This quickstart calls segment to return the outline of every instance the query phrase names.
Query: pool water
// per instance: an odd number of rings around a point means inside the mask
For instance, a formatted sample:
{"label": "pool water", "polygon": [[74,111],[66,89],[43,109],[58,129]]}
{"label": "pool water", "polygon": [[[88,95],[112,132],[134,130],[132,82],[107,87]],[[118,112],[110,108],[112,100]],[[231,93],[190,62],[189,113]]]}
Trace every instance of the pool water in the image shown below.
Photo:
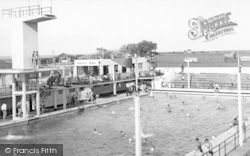
{"label": "pool water", "polygon": [[[85,109],[82,113],[76,112],[38,121],[33,121],[26,124],[3,129],[0,132],[0,143],[27,143],[31,144],[34,143],[49,144],[56,143],[63,144],[65,156],[135,156],[135,142],[129,143],[129,138],[133,138],[134,132],[134,110],[131,109],[134,105],[133,101],[131,100],[117,104],[109,104],[107,108],[101,107],[94,107]],[[219,97],[219,102],[227,108],[220,110],[216,110],[216,97],[207,97],[204,100],[202,96],[195,95],[189,96],[181,95],[177,95],[171,99],[168,94],[155,94],[154,98],[146,97],[141,97],[141,105],[142,109],[141,116],[143,134],[153,134],[147,138],[148,142],[142,144],[143,155],[175,156],[183,155],[191,151],[196,147],[195,138],[198,136],[203,143],[206,137],[211,140],[212,136],[216,136],[228,129],[230,123],[237,114],[237,104],[236,97]],[[243,111],[246,117],[250,115],[250,105],[247,99],[242,101],[243,107]],[[166,107],[169,103],[173,112],[168,112]],[[120,131],[124,131],[124,137],[120,137]],[[97,133],[93,133],[93,129],[97,129]],[[152,147],[155,151],[150,151]],[[185,104],[181,103],[185,100]],[[199,112],[196,107],[198,105]],[[183,106],[183,111],[180,110]]]}

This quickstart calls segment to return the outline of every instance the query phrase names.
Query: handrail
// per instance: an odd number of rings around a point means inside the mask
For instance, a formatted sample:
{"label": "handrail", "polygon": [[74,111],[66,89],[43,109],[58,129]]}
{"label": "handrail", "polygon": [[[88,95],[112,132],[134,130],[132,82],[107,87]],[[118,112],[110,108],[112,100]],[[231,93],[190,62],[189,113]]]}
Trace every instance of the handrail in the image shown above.
{"label": "handrail", "polygon": [[35,5],[31,6],[21,7],[6,9],[3,9],[2,12],[2,18],[4,18],[6,16],[10,18],[14,18],[26,16],[39,15],[50,14],[51,16],[52,12],[52,7],[40,7],[40,5]]}
{"label": "handrail", "polygon": [[[213,89],[210,85],[210,83],[206,82],[200,82],[196,81],[198,82],[193,82],[190,84],[190,88],[194,88],[209,89]],[[233,86],[231,86],[231,83],[218,83],[218,84],[221,89],[224,88],[231,90],[235,90],[237,89],[237,85],[235,82]],[[173,88],[183,88],[181,86],[184,85],[184,88],[187,88],[187,80],[182,80],[184,81],[178,81],[168,82],[175,85],[174,86]],[[246,83],[242,83],[242,89],[250,90],[250,84]],[[181,85],[179,86],[181,87],[175,87],[177,83],[179,85],[177,86]]]}
{"label": "handrail", "polygon": [[[219,156],[221,156],[221,151],[223,151],[224,153],[224,155],[222,156],[225,156],[234,150],[239,146],[239,140],[238,129],[237,132],[228,137],[228,138],[216,146],[212,148],[213,154],[215,154],[219,152]],[[250,126],[248,126],[250,125],[246,126],[244,132],[243,131],[244,135],[244,139],[243,137],[244,141],[243,139],[244,143],[248,138],[249,140],[250,136],[247,137],[246,133],[249,131],[250,131]],[[231,150],[227,150],[229,145],[231,145],[232,142],[234,142],[234,145],[230,148],[229,149]],[[201,156],[205,156],[210,152],[208,151],[202,154],[204,155]],[[231,140],[229,139],[234,138]],[[237,141],[238,138],[238,143]],[[222,150],[224,149],[224,151]],[[227,142],[228,141],[230,142]]]}

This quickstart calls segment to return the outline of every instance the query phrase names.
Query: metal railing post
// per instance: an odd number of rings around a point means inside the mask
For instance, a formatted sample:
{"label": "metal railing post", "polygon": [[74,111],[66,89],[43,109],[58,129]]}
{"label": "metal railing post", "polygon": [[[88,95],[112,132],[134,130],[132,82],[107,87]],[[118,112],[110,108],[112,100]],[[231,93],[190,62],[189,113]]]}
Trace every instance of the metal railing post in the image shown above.
{"label": "metal railing post", "polygon": [[219,146],[219,156],[220,156],[220,151],[221,147],[220,149],[220,143]]}
{"label": "metal railing post", "polygon": [[38,5],[38,15],[40,15],[40,5]]}
{"label": "metal railing post", "polygon": [[224,142],[224,155],[228,154],[226,152],[226,139]]}
{"label": "metal railing post", "polygon": [[245,126],[245,131],[243,128],[244,132],[244,142],[246,142],[246,128]]}
{"label": "metal railing post", "polygon": [[234,149],[236,149],[236,135],[235,133],[234,138],[235,145]]}

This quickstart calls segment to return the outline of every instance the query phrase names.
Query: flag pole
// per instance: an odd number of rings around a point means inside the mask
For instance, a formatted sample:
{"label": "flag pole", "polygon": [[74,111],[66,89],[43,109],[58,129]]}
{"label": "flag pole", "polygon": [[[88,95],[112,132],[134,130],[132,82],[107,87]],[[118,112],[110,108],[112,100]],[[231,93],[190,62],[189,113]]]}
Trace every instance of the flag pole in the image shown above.
{"label": "flag pole", "polygon": [[238,120],[239,126],[238,124],[239,130],[239,145],[242,146],[243,146],[243,124],[242,109],[241,93],[241,69],[240,56],[238,51],[238,71],[237,75],[238,81]]}

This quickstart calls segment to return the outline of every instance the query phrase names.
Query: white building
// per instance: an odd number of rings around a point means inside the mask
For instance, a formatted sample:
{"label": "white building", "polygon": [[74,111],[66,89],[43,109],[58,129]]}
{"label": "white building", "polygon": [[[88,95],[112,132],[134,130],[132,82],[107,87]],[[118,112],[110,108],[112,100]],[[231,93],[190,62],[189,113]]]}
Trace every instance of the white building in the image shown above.
{"label": "white building", "polygon": [[[135,62],[136,62],[135,58],[132,58],[132,65],[130,69],[128,59],[124,58],[119,58],[117,59],[102,59],[82,60],[75,60],[74,62],[73,75],[74,77],[85,74],[104,75],[111,74],[109,75],[113,75],[114,72],[125,73],[129,72],[132,70],[133,70]],[[138,67],[139,71],[149,71],[151,67],[147,60],[147,58],[143,57],[139,57],[141,58],[137,58]]]}

